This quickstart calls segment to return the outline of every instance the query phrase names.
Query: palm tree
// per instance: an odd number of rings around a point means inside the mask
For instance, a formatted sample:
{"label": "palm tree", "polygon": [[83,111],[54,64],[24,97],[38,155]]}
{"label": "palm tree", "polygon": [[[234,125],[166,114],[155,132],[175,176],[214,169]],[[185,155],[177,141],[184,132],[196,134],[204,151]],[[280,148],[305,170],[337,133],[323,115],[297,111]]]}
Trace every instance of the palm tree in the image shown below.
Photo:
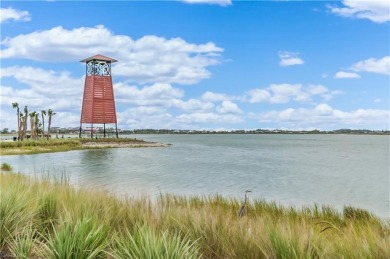
{"label": "palm tree", "polygon": [[35,113],[37,112],[31,112],[30,114],[29,112],[30,120],[30,131],[31,139],[34,139],[35,137],[35,131],[34,129],[35,123],[34,119],[35,121]]}
{"label": "palm tree", "polygon": [[24,127],[23,113],[21,111],[19,114],[19,127],[18,132],[20,132],[20,136],[19,134],[20,139],[18,140],[22,140],[23,131]]}
{"label": "palm tree", "polygon": [[44,125],[45,127],[44,120],[44,116],[46,116],[47,112],[46,114],[46,110],[41,110],[42,122],[42,135],[43,139],[45,135],[45,130]]}
{"label": "palm tree", "polygon": [[49,118],[48,121],[48,134],[47,139],[49,140],[50,131],[51,125],[52,115],[53,117],[56,113],[52,111],[54,110],[49,109],[47,113]]}
{"label": "palm tree", "polygon": [[38,139],[38,130],[39,120],[38,116],[39,118],[39,113],[35,112],[33,113],[35,113],[34,124],[35,122],[34,129],[35,140]]}
{"label": "palm tree", "polygon": [[28,107],[26,106],[25,105],[24,112],[24,117],[23,124],[24,122],[23,129],[23,133],[22,140],[26,137],[27,129],[28,112]]}
{"label": "palm tree", "polygon": [[12,103],[12,107],[17,109],[17,113],[18,129],[18,140],[20,140],[20,126],[19,111],[19,104],[17,102],[13,102],[15,103]]}

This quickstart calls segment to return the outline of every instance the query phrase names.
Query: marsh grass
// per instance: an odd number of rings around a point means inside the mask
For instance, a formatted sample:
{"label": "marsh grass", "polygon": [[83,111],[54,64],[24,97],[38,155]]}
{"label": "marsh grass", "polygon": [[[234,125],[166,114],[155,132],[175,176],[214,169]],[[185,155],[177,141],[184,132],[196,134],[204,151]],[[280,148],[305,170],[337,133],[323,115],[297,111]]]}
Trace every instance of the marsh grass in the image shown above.
{"label": "marsh grass", "polygon": [[[217,195],[192,197],[163,194],[153,201],[146,196],[119,198],[104,192],[80,188],[72,188],[66,180],[54,182],[47,178],[35,179],[12,173],[2,171],[0,187],[0,252],[9,251],[26,255],[31,254],[40,255],[44,258],[67,258],[71,253],[73,258],[153,258],[156,253],[167,255],[161,258],[346,258],[390,258],[390,221],[381,219],[365,210],[349,207],[340,212],[328,206],[314,205],[310,207],[299,208],[283,206],[274,202],[259,200],[248,203],[246,216],[241,218],[237,214],[243,201],[239,199],[230,199]],[[15,240],[21,241],[19,246],[15,245]]]}
{"label": "marsh grass", "polygon": [[51,140],[43,139],[34,140],[12,141],[0,141],[0,155],[27,154],[47,153],[52,152],[61,152],[74,150],[87,149],[95,149],[108,148],[106,147],[100,147],[99,145],[93,146],[86,146],[82,144],[91,143],[107,143],[120,144],[118,143],[127,144],[140,144],[141,147],[143,143],[148,143],[142,140],[130,138],[100,138],[96,139],[86,138],[84,139],[72,138],[70,139],[49,139]]}
{"label": "marsh grass", "polygon": [[37,140],[12,141],[0,141],[0,155],[27,154],[32,154],[52,152],[60,152],[73,150],[82,149],[81,142],[77,139],[53,139],[49,140],[43,139]]}
{"label": "marsh grass", "polygon": [[80,259],[94,259],[105,258],[107,254],[105,251],[108,244],[108,233],[107,226],[100,224],[97,219],[87,218],[83,218],[76,221],[74,225],[70,222],[64,222],[60,225],[58,230],[54,229],[54,233],[52,234],[46,239],[47,243],[47,257],[59,259],[67,258]]}
{"label": "marsh grass", "polygon": [[40,139],[38,140],[33,140],[13,141],[1,141],[0,143],[0,147],[2,148],[31,147],[35,147],[42,146],[40,147],[59,146],[79,146],[81,142],[77,139],[53,139],[49,140],[45,139]]}
{"label": "marsh grass", "polygon": [[13,239],[9,245],[11,252],[14,257],[24,259],[30,259],[33,253],[33,248],[35,244],[36,240],[34,237],[36,233],[35,234],[36,231],[31,227],[33,226],[29,226],[23,231],[15,237]]}
{"label": "marsh grass", "polygon": [[174,232],[170,233],[166,231],[159,233],[146,225],[138,227],[131,233],[128,229],[125,234],[121,236],[117,236],[115,240],[116,240],[114,247],[114,256],[117,258],[124,258],[135,259],[139,258],[150,259],[177,258],[194,259],[201,258],[199,252],[200,248],[196,241],[191,241],[187,236],[181,237],[180,234]]}
{"label": "marsh grass", "polygon": [[53,226],[56,224],[58,217],[58,202],[56,197],[54,194],[50,193],[50,194],[43,195],[39,200],[38,205],[37,217],[38,217],[37,221],[41,224],[37,226],[40,232],[44,234],[48,234],[52,232],[54,230]]}

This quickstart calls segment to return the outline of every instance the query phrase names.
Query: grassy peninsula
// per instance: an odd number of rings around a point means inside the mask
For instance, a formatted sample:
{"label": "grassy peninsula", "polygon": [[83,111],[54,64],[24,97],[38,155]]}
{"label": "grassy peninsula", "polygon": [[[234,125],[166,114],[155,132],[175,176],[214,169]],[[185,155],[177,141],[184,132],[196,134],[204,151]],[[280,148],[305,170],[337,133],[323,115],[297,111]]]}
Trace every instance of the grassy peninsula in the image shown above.
{"label": "grassy peninsula", "polygon": [[29,154],[56,152],[60,152],[73,150],[106,148],[125,147],[156,147],[169,146],[166,144],[151,142],[133,138],[102,138],[96,139],[86,138],[82,139],[76,138],[70,138],[66,139],[48,139],[50,140],[42,139],[34,140],[12,141],[0,141],[0,155]]}
{"label": "grassy peninsula", "polygon": [[186,197],[162,194],[155,202],[147,197],[125,197],[119,198],[104,192],[87,189],[75,189],[70,186],[65,178],[57,180],[31,178],[7,171],[11,167],[3,165],[1,174],[0,233],[0,251],[4,257],[12,255],[16,258],[71,258],[107,258],[347,258],[390,258],[390,234],[389,221],[381,220],[365,210],[345,206],[343,213],[327,206],[315,206],[298,209],[260,200],[249,202],[245,217],[237,217],[242,200],[228,199],[217,195],[211,196]]}

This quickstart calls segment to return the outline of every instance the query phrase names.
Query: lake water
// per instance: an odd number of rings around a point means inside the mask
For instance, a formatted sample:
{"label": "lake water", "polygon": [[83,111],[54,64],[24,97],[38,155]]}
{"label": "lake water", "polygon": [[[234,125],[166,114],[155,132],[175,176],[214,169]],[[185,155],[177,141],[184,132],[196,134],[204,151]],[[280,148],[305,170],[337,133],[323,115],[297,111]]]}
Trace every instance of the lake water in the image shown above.
{"label": "lake water", "polygon": [[14,170],[26,174],[40,174],[48,172],[53,175],[66,174],[74,185],[101,188],[119,195],[126,194],[147,194],[153,197],[161,192],[194,195],[220,194],[231,197],[243,198],[244,190],[251,190],[250,199],[261,198],[283,204],[302,206],[316,203],[331,205],[340,210],[346,204],[370,210],[378,216],[390,218],[389,168],[390,154],[390,136],[337,135],[303,135],[284,135],[134,135],[128,136],[147,140],[174,144],[167,148],[122,148],[98,150],[89,150],[31,155],[6,156],[1,158],[2,162],[10,163]]}

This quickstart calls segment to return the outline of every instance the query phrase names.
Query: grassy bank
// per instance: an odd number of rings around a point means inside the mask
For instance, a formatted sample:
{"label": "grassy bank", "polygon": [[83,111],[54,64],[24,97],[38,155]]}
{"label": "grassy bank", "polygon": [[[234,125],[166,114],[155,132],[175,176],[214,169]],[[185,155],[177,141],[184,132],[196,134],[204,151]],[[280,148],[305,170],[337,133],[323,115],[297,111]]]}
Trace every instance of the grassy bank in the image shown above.
{"label": "grassy bank", "polygon": [[75,189],[69,186],[65,178],[54,182],[36,179],[4,171],[9,168],[5,167],[1,174],[0,235],[0,251],[4,254],[12,254],[22,258],[37,256],[44,258],[71,258],[96,258],[342,258],[390,258],[390,235],[389,222],[384,222],[364,210],[347,206],[341,214],[330,207],[315,206],[301,209],[285,207],[259,200],[249,204],[246,215],[241,218],[237,215],[241,202],[237,200],[224,198],[220,196],[194,197],[190,198],[181,196],[163,195],[154,203],[146,197],[130,197],[119,199],[106,193],[87,189]]}
{"label": "grassy bank", "polygon": [[53,152],[60,152],[73,150],[90,149],[104,148],[111,147],[120,147],[124,146],[131,147],[136,147],[149,146],[153,143],[143,141],[143,140],[124,138],[112,138],[90,139],[84,139],[73,138],[69,139],[52,139],[48,140],[44,139],[35,140],[13,141],[0,141],[0,155],[28,154],[46,153]]}

